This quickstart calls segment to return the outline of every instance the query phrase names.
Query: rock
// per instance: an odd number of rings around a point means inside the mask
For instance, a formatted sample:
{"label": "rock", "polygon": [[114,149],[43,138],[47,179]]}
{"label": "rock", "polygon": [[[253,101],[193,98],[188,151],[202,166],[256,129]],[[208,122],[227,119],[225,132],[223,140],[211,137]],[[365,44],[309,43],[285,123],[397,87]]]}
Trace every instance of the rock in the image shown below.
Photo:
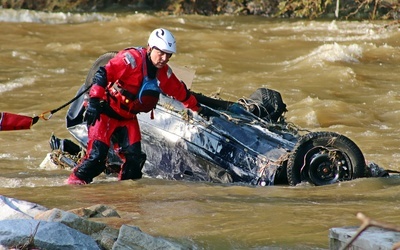
{"label": "rock", "polygon": [[76,230],[92,237],[98,244],[106,249],[110,249],[114,242],[118,236],[118,229],[109,228],[107,224],[86,220],[73,213],[64,211],[59,209],[52,209],[35,216],[35,220],[42,220],[52,222],[59,222],[67,226]]}
{"label": "rock", "polygon": [[112,217],[116,217],[120,218],[120,216],[117,211],[110,207],[103,205],[96,205],[86,208],[82,208],[70,210],[69,212],[71,212],[81,217],[86,218],[95,218]]}
{"label": "rock", "polygon": [[29,239],[33,237],[34,246],[40,249],[91,249],[95,250],[100,249],[92,238],[75,230],[68,227],[62,223],[54,222],[39,221],[31,219],[14,219],[12,220],[4,220],[0,221],[0,244],[4,247],[14,247],[29,243]]}
{"label": "rock", "polygon": [[[400,233],[387,230],[381,228],[371,227],[366,230],[362,232],[352,244],[350,249],[367,250],[372,249],[391,250],[395,243],[400,241]],[[340,228],[331,228],[329,231],[330,245],[330,249],[334,250],[338,249],[342,249],[351,239],[358,231],[358,227],[342,227]]]}
{"label": "rock", "polygon": [[118,238],[119,230],[110,227],[106,227],[100,234],[96,235],[92,235],[92,237],[96,239],[96,241],[102,248],[107,250],[112,248],[114,244],[117,240]]}
{"label": "rock", "polygon": [[31,219],[38,214],[48,210],[48,209],[44,207],[37,204],[25,201],[18,200],[13,198],[9,198],[4,196],[0,196],[0,220],[11,219]]}
{"label": "rock", "polygon": [[[0,195],[0,250],[18,246],[21,248],[24,244],[31,243],[30,238],[38,249],[102,249],[106,250],[119,249],[192,249],[189,247],[185,247],[162,238],[157,238],[142,232],[139,228],[131,226],[123,225],[119,230],[111,227],[106,224],[88,220],[87,218],[114,217],[120,218],[119,214],[113,209],[104,205],[97,205],[87,208],[75,209],[70,212],[65,211],[55,208],[50,210],[37,204],[6,197]],[[81,217],[76,214],[83,215]]]}
{"label": "rock", "polygon": [[89,235],[96,233],[104,229],[107,225],[103,223],[94,222],[86,220],[73,213],[64,211],[56,208],[49,210],[35,216],[34,219],[38,220],[42,220],[52,222],[58,222],[62,223],[83,233]]}
{"label": "rock", "polygon": [[120,229],[118,239],[114,244],[112,250],[116,250],[139,249],[167,249],[171,250],[186,249],[184,247],[161,238],[157,238],[144,233],[137,227],[122,225]]}

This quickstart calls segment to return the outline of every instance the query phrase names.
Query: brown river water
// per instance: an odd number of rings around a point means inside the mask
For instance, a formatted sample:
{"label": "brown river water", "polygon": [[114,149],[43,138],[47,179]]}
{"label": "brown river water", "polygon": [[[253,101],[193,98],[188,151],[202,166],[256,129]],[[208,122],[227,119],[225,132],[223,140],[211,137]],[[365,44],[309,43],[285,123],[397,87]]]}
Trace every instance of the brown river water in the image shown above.
{"label": "brown river water", "polygon": [[[58,14],[0,9],[0,110],[32,116],[57,108],[73,98],[95,59],[104,52],[118,50],[132,46],[145,46],[149,34],[154,28],[163,27],[172,30],[177,40],[178,52],[170,61],[197,71],[192,90],[206,94],[220,90],[222,98],[232,101],[248,96],[260,86],[279,90],[288,109],[286,120],[313,131],[333,131],[344,134],[357,143],[367,159],[386,169],[400,171],[399,96],[400,34],[398,26],[384,27],[390,22],[371,22],[270,20],[262,17],[192,16],[157,16],[145,14]],[[319,187],[309,185],[254,187],[235,185],[162,180],[146,178],[136,181],[99,181],[87,186],[68,186],[63,183],[70,173],[66,170],[43,170],[38,167],[50,150],[48,140],[52,133],[63,138],[72,138],[65,128],[66,107],[58,112],[48,121],[41,120],[29,130],[0,132],[0,194],[37,203],[50,208],[70,209],[100,204],[112,206],[121,212],[122,218],[106,221],[112,225],[131,224],[152,235],[168,238],[198,249],[329,249],[328,231],[331,227],[360,226],[361,222],[355,216],[359,212],[379,221],[400,225],[400,181],[399,177],[362,179]]]}

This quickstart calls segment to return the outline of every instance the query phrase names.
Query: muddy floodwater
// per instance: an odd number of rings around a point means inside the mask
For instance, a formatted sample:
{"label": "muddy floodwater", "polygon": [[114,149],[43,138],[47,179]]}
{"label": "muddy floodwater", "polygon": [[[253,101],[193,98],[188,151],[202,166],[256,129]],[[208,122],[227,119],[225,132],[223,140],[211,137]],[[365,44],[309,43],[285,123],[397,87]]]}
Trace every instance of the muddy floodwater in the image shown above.
{"label": "muddy floodwater", "polygon": [[[59,107],[71,99],[84,81],[88,70],[100,54],[133,46],[145,46],[150,32],[157,27],[165,27],[173,32],[177,40],[177,52],[170,61],[197,71],[191,90],[207,94],[219,91],[222,98],[232,101],[248,96],[258,88],[265,87],[280,91],[288,110],[285,119],[311,131],[333,131],[346,135],[358,145],[367,159],[386,169],[400,171],[399,97],[400,29],[385,22],[312,21],[304,20],[271,20],[263,17],[193,16],[158,16],[146,14],[85,13],[81,14],[32,12],[0,9],[0,110],[32,116]],[[50,150],[48,141],[52,133],[60,137],[72,139],[65,127],[66,108],[60,110],[48,121],[41,120],[29,130],[0,132],[0,194],[37,203],[50,208],[69,209],[100,204],[110,205],[120,211],[122,218],[108,221],[113,225],[129,224],[137,226],[144,232],[190,245],[194,249],[329,249],[328,231],[331,227],[358,226],[362,223],[355,216],[359,212],[379,221],[400,225],[400,177],[364,179],[317,187],[311,185],[258,187],[197,182],[174,181],[146,178],[136,181],[118,181],[101,177],[92,184],[85,186],[69,186],[64,183],[69,174],[68,170],[43,170],[38,167]]]}

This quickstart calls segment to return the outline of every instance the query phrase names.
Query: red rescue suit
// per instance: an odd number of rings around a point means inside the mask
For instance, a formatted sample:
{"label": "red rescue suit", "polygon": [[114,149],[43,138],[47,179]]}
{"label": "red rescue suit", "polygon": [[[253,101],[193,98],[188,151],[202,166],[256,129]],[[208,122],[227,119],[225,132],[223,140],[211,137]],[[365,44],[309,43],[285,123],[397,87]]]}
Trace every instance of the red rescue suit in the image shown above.
{"label": "red rescue suit", "polygon": [[[200,107],[196,99],[188,90],[185,84],[176,77],[168,65],[158,69],[154,66],[148,56],[146,48],[130,48],[119,52],[116,56],[109,61],[105,67],[100,67],[93,79],[93,85],[89,93],[90,98],[100,98],[104,104],[104,109],[100,116],[100,120],[88,128],[88,142],[87,153],[84,159],[74,171],[75,176],[89,183],[105,169],[106,157],[112,140],[123,162],[119,176],[119,180],[128,179],[139,179],[142,175],[141,170],[145,160],[145,155],[141,150],[141,134],[136,114],[140,112],[148,112],[155,108],[161,92],[183,103],[185,107],[197,112]],[[154,76],[149,76],[148,72]]]}

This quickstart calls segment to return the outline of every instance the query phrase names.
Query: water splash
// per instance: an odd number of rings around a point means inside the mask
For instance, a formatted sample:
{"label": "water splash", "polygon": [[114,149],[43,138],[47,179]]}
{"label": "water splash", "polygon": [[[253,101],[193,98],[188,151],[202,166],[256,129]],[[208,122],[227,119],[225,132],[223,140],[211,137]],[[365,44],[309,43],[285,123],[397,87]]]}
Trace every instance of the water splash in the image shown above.
{"label": "water splash", "polygon": [[12,178],[0,177],[0,183],[2,183],[1,187],[4,188],[11,188],[32,187],[44,187],[48,186],[51,187],[67,185],[65,183],[65,177],[59,176],[61,177],[50,177],[52,178],[44,177],[40,177],[18,178]]}
{"label": "water splash", "polygon": [[361,46],[357,44],[345,45],[341,45],[337,43],[331,44],[325,44],[319,47],[308,55],[309,58],[316,58],[323,61],[335,62],[340,61],[345,62],[358,63],[362,55],[363,50]]}
{"label": "water splash", "polygon": [[346,45],[341,45],[337,43],[331,44],[325,44],[318,47],[309,53],[303,56],[298,57],[290,61],[285,61],[279,64],[286,65],[292,67],[296,65],[301,66],[305,64],[308,68],[310,64],[313,67],[323,67],[325,62],[338,62],[355,63],[359,63],[359,59],[362,58],[363,53],[363,49],[360,45],[356,44]]}
{"label": "water splash", "polygon": [[6,92],[29,85],[31,85],[35,82],[35,78],[33,77],[21,77],[23,78],[18,78],[10,81],[3,84],[0,84],[0,94]]}
{"label": "water splash", "polygon": [[7,153],[2,153],[4,154],[0,154],[0,159],[15,160],[19,159],[18,158],[18,157],[11,155],[13,154]]}
{"label": "water splash", "polygon": [[55,12],[50,13],[46,12],[26,10],[0,9],[0,22],[31,23],[59,24],[72,23],[72,24],[102,21],[109,21],[114,19],[116,15],[110,15],[95,13],[87,13],[83,14]]}

